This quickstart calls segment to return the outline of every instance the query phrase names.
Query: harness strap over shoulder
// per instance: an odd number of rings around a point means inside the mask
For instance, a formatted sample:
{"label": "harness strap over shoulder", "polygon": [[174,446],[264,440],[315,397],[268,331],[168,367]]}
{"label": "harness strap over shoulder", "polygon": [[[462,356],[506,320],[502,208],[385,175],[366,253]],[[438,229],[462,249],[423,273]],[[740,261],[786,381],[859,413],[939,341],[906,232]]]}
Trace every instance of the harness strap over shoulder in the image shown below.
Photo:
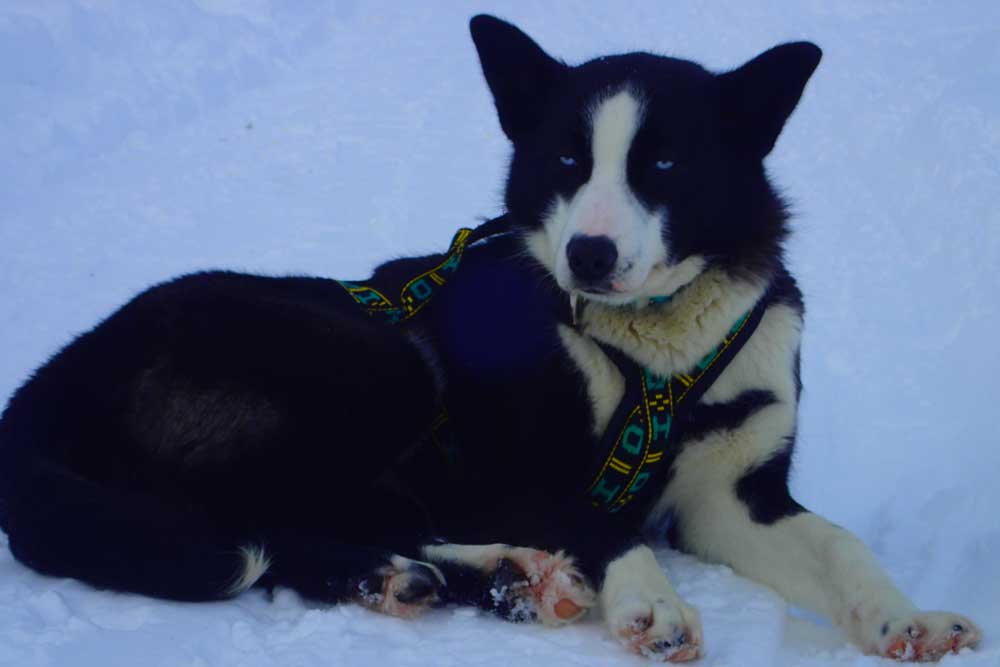
{"label": "harness strap over shoulder", "polygon": [[[401,289],[396,285],[376,285],[369,281],[363,284],[344,281],[337,281],[364,311],[373,316],[382,318],[393,324],[410,319],[420,311],[457,271],[466,247],[480,240],[510,231],[507,216],[503,215],[485,222],[474,229],[462,228],[456,232],[446,253],[430,259],[433,263],[403,284]],[[399,289],[399,296],[394,301],[387,294]]]}
{"label": "harness strap over shoulder", "polygon": [[757,328],[770,300],[769,289],[755,306],[735,323],[720,343],[690,370],[670,377],[659,376],[642,367],[618,349],[600,343],[601,348],[625,378],[625,392],[601,439],[599,451],[608,453],[587,492],[592,504],[613,513],[619,511],[634,499],[662,465],[665,451],[677,421],[687,415],[721,374]]}

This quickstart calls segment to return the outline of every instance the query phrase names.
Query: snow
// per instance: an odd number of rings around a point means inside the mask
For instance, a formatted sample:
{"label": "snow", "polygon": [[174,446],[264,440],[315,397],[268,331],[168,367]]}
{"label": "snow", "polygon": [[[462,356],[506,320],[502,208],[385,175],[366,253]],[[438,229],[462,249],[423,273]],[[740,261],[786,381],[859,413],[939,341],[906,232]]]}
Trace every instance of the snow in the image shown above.
{"label": "snow", "polygon": [[[789,255],[809,302],[803,364],[805,388],[794,489],[800,501],[861,535],[918,605],[964,612],[982,624],[987,639],[979,651],[945,658],[943,665],[1000,665],[1000,439],[996,426],[1000,357],[992,345],[1000,320],[996,291],[1000,283],[1000,4],[846,1],[675,3],[654,2],[561,4],[506,3],[206,0],[143,3],[120,0],[5,0],[0,10],[0,402],[48,355],[143,287],[178,273],[207,267],[361,277],[382,258],[444,248],[454,228],[498,212],[506,149],[464,25],[471,14],[486,10],[509,17],[569,62],[608,52],[643,48],[688,57],[716,68],[732,67],[781,40],[808,38],[822,45],[826,56],[769,162],[771,174],[792,199],[797,216]],[[557,630],[505,624],[466,609],[445,609],[410,622],[381,617],[355,606],[320,608],[282,590],[271,600],[258,590],[226,603],[187,605],[94,591],[77,582],[42,578],[17,563],[0,547],[0,665],[506,665],[636,665],[594,620]],[[708,652],[702,665],[809,666],[890,664],[861,654],[828,625],[789,609],[775,594],[728,571],[663,550],[659,555],[681,593],[702,611]]]}

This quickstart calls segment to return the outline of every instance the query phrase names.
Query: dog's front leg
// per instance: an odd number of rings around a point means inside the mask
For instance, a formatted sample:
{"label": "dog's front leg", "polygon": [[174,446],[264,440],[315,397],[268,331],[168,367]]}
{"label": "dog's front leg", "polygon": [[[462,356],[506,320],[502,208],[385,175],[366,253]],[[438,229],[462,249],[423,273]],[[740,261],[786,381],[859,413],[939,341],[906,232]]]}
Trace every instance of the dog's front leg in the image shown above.
{"label": "dog's front leg", "polygon": [[588,508],[585,512],[568,508],[559,514],[562,520],[556,534],[560,545],[576,557],[581,570],[590,578],[598,592],[598,603],[611,635],[633,652],[656,660],[679,662],[696,659],[702,652],[702,629],[698,612],[682,600],[674,589],[651,549],[626,517],[608,514]]}
{"label": "dog's front leg", "polygon": [[702,641],[701,621],[698,612],[679,597],[657,561],[649,546],[641,543],[632,546],[608,562],[599,594],[599,602],[612,635],[632,651],[654,659],[678,662],[695,659],[701,655]]}
{"label": "dog's front leg", "polygon": [[705,504],[699,518],[689,517],[698,525],[682,531],[684,546],[705,558],[731,565],[735,570],[772,587],[794,604],[822,613],[839,625],[865,652],[908,661],[938,660],[946,653],[977,644],[981,632],[970,620],[957,614],[941,612],[921,612],[890,580],[867,547],[851,533],[810,512],[802,512],[770,524],[755,522],[736,497],[715,499]]}
{"label": "dog's front leg", "polygon": [[[979,642],[980,630],[964,616],[941,612],[921,612],[893,583],[867,547],[851,533],[802,508],[790,498],[785,480],[790,452],[790,438],[775,439],[786,444],[778,448],[770,438],[788,407],[776,404],[759,411],[737,430],[716,432],[686,447],[675,463],[675,477],[667,489],[664,500],[675,510],[680,546],[708,560],[725,563],[746,576],[771,586],[794,604],[819,612],[834,621],[866,652],[902,660],[928,661]],[[769,452],[767,457],[746,465],[747,458],[755,452]]]}

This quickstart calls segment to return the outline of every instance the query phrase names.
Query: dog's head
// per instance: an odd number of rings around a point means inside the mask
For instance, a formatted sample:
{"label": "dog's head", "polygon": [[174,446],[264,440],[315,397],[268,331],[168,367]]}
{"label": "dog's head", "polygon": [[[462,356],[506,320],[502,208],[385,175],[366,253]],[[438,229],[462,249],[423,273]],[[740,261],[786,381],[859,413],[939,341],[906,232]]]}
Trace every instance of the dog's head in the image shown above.
{"label": "dog's head", "polygon": [[761,160],[769,153],[822,55],[818,47],[806,42],[779,45],[731,72],[716,75],[689,61],[641,53],[602,57],[574,67],[553,59],[517,27],[490,16],[476,16],[470,27],[504,132],[514,145],[505,197],[510,217],[525,233],[528,250],[551,272],[562,289],[611,304],[642,303],[648,298],[669,295],[711,266],[763,277],[769,275],[779,259],[786,230],[784,207],[767,180]]}

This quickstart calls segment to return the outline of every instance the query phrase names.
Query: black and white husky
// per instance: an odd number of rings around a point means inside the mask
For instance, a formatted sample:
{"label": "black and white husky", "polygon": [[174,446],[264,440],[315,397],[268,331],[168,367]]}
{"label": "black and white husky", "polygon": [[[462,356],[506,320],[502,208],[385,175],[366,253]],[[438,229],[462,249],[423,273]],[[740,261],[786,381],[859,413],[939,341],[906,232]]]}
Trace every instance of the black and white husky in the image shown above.
{"label": "black and white husky", "polygon": [[288,586],[317,601],[356,601],[389,614],[409,615],[439,603],[474,604],[511,619],[566,624],[599,605],[611,633],[632,651],[660,660],[693,660],[704,650],[698,613],[678,597],[646,542],[656,536],[773,587],[792,602],[827,615],[867,652],[909,660],[929,660],[979,641],[977,626],[955,613],[920,612],[894,585],[857,538],[803,508],[790,497],[786,481],[795,438],[803,300],[781,259],[787,215],[762,166],[821,56],[810,43],[783,44],[722,75],[690,62],[641,53],[602,57],[572,68],[550,57],[515,26],[481,15],[470,25],[503,130],[514,145],[506,191],[507,215],[485,231],[459,237],[446,255],[391,261],[361,283],[214,272],[186,276],[146,291],[53,357],[12,397],[0,424],[0,520],[18,560],[46,574],[75,577],[101,587],[185,600],[218,599],[258,586]]}

